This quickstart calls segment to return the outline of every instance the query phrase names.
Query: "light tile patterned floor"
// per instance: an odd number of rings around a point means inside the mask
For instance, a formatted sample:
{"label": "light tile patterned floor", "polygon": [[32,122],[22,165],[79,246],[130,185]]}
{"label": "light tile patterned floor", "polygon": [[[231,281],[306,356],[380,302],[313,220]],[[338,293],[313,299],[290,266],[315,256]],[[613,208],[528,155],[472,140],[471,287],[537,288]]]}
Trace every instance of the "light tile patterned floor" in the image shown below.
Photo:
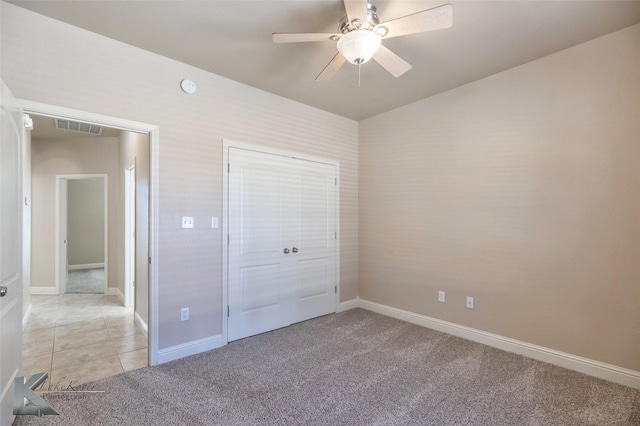
{"label": "light tile patterned floor", "polygon": [[127,371],[148,366],[147,338],[134,322],[133,310],[122,307],[121,303],[117,297],[97,294],[65,294],[57,296],[47,296],[35,295],[31,296],[32,310],[29,321],[23,333],[23,362],[22,375],[28,378],[34,373],[49,372],[49,381],[43,386],[66,386],[71,382],[76,385],[115,375]]}

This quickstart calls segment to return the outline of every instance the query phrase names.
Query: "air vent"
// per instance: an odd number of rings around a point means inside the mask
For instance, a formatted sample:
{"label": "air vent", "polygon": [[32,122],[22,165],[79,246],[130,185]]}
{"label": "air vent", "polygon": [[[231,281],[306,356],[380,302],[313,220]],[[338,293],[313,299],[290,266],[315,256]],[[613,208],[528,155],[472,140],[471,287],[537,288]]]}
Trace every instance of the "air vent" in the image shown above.
{"label": "air vent", "polygon": [[103,127],[98,125],[69,120],[55,119],[57,129],[65,130],[94,135],[101,135]]}

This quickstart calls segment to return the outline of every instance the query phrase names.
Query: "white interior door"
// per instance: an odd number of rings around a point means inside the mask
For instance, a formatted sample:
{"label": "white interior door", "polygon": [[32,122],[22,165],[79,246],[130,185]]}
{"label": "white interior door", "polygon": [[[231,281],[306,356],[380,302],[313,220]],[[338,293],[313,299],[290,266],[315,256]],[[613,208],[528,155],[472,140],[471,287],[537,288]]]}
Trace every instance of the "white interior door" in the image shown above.
{"label": "white interior door", "polygon": [[2,202],[0,206],[0,405],[0,425],[11,425],[14,419],[13,410],[14,382],[20,368],[21,360],[21,348],[22,284],[22,243],[21,160],[22,114],[19,108],[14,107],[13,96],[3,82],[0,110],[0,198]]}
{"label": "white interior door", "polygon": [[337,241],[336,220],[336,169],[334,165],[296,161],[294,172],[297,193],[294,202],[297,217],[290,228],[295,232],[295,240],[292,244],[296,251],[291,258],[294,263],[295,294],[293,322],[298,322],[335,312],[337,287],[336,266]]}
{"label": "white interior door", "polygon": [[228,250],[228,341],[234,340],[286,326],[292,323],[335,312],[336,302],[335,288],[336,284],[336,166],[230,147],[229,151],[228,208],[229,245]]}
{"label": "white interior door", "polygon": [[229,160],[230,167],[229,178],[229,270],[228,341],[234,340],[282,327],[291,323],[291,297],[285,285],[286,278],[283,226],[285,221],[282,198],[287,196],[283,178],[286,167],[284,160],[275,156],[264,157],[260,154],[249,151],[230,149]]}

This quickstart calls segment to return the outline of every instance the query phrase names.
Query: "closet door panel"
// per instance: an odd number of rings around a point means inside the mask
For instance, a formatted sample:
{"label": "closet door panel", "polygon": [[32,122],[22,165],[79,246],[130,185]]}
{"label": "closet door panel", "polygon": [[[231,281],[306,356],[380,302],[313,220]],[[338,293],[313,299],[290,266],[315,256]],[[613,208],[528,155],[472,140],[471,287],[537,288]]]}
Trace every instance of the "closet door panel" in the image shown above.
{"label": "closet door panel", "polygon": [[299,215],[296,245],[298,252],[293,256],[295,264],[296,294],[294,321],[302,321],[335,312],[336,304],[336,246],[336,167],[332,165],[303,161],[296,163],[296,178],[300,189],[296,207]]}
{"label": "closet door panel", "polygon": [[336,169],[334,165],[241,149],[229,148],[228,222],[229,236],[228,259],[228,341],[234,340],[286,326],[290,324],[334,312],[336,308],[336,257],[337,251],[336,230]]}
{"label": "closet door panel", "polygon": [[289,173],[286,162],[278,157],[261,155],[255,152],[230,149],[229,158],[229,211],[228,320],[228,340],[231,341],[289,325],[292,319],[292,293],[287,282],[291,280],[283,248],[283,227],[285,223],[283,204],[286,177]]}

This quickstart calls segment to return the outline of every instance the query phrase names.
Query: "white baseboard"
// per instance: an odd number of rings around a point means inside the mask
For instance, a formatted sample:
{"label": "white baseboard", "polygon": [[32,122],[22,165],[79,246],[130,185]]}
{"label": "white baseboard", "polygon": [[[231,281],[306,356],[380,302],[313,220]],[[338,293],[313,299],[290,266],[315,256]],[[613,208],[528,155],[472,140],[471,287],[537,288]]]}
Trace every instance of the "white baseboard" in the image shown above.
{"label": "white baseboard", "polygon": [[33,285],[30,289],[30,294],[33,295],[58,295],[58,291],[57,291],[56,287],[33,287]]}
{"label": "white baseboard", "polygon": [[105,264],[103,263],[89,263],[91,264],[86,264],[68,265],[68,270],[82,270],[89,269],[104,268]]}
{"label": "white baseboard", "polygon": [[120,289],[116,287],[108,287],[106,293],[106,295],[111,296],[117,296],[123,305],[124,307],[124,302],[125,298],[124,295]]}
{"label": "white baseboard", "polygon": [[354,299],[342,302],[339,303],[338,307],[336,312],[342,312],[359,307],[359,297]]}
{"label": "white baseboard", "polygon": [[[222,335],[217,335],[209,338],[206,338],[167,348],[158,350],[158,364],[160,364],[168,362],[192,355],[221,347],[225,345]],[[341,312],[358,307],[358,299],[354,299],[349,301],[339,303],[337,312]],[[136,324],[139,321],[143,322],[141,317],[136,312],[135,317]],[[146,331],[146,323],[144,327]]]}
{"label": "white baseboard", "polygon": [[30,303],[27,308],[23,316],[22,323],[22,330],[24,331],[28,323],[30,316],[32,308],[32,304]]}
{"label": "white baseboard", "polygon": [[487,345],[496,348],[526,356],[530,358],[545,362],[589,375],[638,389],[640,389],[640,372],[624,368],[540,346],[475,329],[415,313],[364,300],[358,298],[358,307],[418,325]]}
{"label": "white baseboard", "polygon": [[138,313],[139,312],[135,312],[134,315],[134,321],[138,326],[144,335],[144,336],[148,338],[148,325]]}
{"label": "white baseboard", "polygon": [[224,346],[222,335],[218,335],[209,337],[178,345],[167,348],[161,349],[158,352],[158,364],[161,364],[203,352],[218,348]]}

